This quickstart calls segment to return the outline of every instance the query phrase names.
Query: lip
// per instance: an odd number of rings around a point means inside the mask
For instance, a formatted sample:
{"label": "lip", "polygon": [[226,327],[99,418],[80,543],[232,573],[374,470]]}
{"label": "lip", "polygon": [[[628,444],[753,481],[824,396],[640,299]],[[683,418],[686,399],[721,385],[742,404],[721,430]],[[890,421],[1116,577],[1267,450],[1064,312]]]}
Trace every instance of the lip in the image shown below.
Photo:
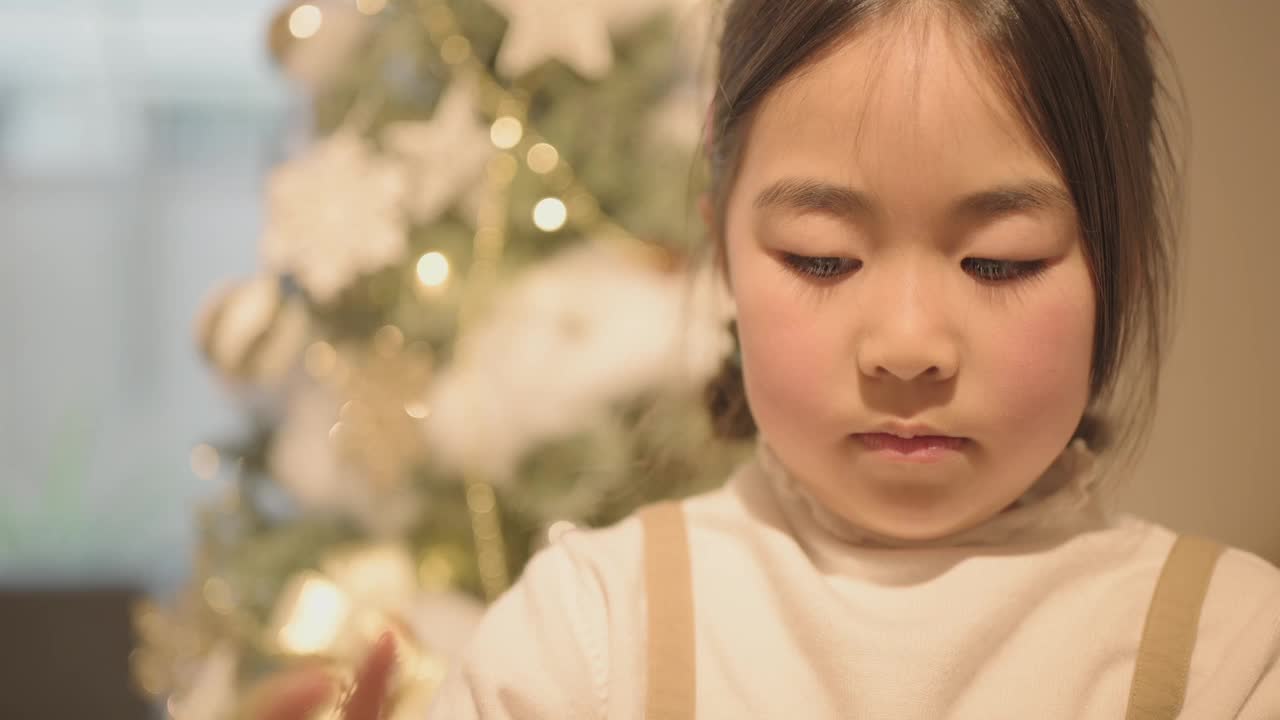
{"label": "lip", "polygon": [[941,461],[961,451],[968,442],[966,438],[944,435],[926,426],[910,426],[898,424],[881,426],[893,429],[881,432],[863,433],[855,435],[865,448],[876,456],[890,461],[920,463],[932,463]]}
{"label": "lip", "polygon": [[901,438],[912,438],[924,436],[933,437],[951,437],[956,438],[928,425],[920,424],[909,424],[898,422],[885,422],[872,429],[871,434],[882,434],[891,435]]}

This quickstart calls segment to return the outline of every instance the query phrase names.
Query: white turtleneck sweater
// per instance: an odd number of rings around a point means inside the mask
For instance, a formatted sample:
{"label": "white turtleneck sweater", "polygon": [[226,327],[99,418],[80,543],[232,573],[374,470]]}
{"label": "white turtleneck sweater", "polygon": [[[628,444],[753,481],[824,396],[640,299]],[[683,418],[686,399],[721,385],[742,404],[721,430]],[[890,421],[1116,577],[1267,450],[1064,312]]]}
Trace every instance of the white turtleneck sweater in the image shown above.
{"label": "white turtleneck sweater", "polygon": [[[690,544],[695,612],[697,718],[738,718],[1051,719],[1123,718],[1147,608],[1175,534],[1165,527],[1103,509],[1094,488],[1093,455],[1077,440],[1013,508],[964,533],[929,543],[903,544],[857,529],[827,512],[787,475],[765,445],[721,489],[682,502]],[[646,682],[646,619],[641,524],[633,517],[606,529],[571,532],[533,558],[518,583],[493,605],[437,695],[431,718],[643,720]],[[1280,571],[1256,555],[1230,548],[1218,560],[1201,614],[1182,718],[1268,720],[1280,719]]]}

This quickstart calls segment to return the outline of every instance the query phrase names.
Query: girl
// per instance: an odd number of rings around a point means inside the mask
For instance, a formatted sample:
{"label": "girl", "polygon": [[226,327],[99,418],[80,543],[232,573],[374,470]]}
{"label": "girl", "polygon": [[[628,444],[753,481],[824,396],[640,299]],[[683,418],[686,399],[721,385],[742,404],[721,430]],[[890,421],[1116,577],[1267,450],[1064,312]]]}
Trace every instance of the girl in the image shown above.
{"label": "girl", "polygon": [[[1117,457],[1134,455],[1151,417],[1174,261],[1161,174],[1168,151],[1158,113],[1150,21],[1134,0],[733,0],[726,9],[708,148],[713,181],[703,207],[718,265],[736,303],[741,386],[758,439],[756,457],[711,494],[649,509],[611,528],[571,533],[533,559],[518,584],[491,608],[464,658],[440,690],[432,718],[468,718],[1251,718],[1280,718],[1280,572],[1258,557],[1108,510]],[[392,648],[383,641],[372,655],[347,717],[375,718]]]}

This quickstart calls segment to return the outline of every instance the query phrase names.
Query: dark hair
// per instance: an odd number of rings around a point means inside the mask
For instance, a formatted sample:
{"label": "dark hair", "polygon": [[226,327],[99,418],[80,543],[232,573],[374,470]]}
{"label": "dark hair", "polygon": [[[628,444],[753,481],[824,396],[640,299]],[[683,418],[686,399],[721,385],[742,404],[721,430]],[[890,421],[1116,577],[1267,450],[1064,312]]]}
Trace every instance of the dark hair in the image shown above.
{"label": "dark hair", "polygon": [[[1145,442],[1154,415],[1161,363],[1169,342],[1174,304],[1173,281],[1178,269],[1176,208],[1179,183],[1167,120],[1157,105],[1172,97],[1157,77],[1154,59],[1164,47],[1138,0],[731,0],[725,8],[708,132],[712,248],[723,271],[725,211],[754,113],[770,91],[835,48],[870,21],[892,17],[909,9],[944,10],[956,16],[973,35],[1007,97],[1057,168],[1073,197],[1097,301],[1090,383],[1090,404],[1075,433],[1096,449],[1127,448],[1131,460]],[[754,432],[736,364],[729,363],[708,391],[718,429],[738,436]]]}

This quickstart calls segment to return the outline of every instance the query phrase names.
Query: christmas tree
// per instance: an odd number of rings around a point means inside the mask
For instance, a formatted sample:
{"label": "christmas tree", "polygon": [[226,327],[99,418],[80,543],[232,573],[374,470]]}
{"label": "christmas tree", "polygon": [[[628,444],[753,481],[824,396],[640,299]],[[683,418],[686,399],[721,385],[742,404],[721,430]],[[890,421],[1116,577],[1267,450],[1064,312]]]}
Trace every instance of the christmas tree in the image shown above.
{"label": "christmas tree", "polygon": [[201,509],[199,548],[190,582],[175,601],[139,607],[135,673],[140,685],[181,718],[238,718],[250,686],[281,667],[322,658],[350,670],[374,635],[390,625],[401,634],[395,717],[422,717],[425,703],[487,603],[502,593],[537,549],[573,528],[610,524],[651,501],[695,493],[719,483],[747,449],[716,439],[703,399],[708,382],[732,357],[731,317],[722,289],[701,256],[695,197],[704,172],[698,151],[708,96],[703,85],[711,6],[691,0],[337,0],[286,5],[269,31],[269,45],[281,68],[308,92],[312,141],[281,163],[267,178],[261,273],[215,292],[197,325],[200,344],[214,371],[245,406],[246,436],[198,447],[192,462],[200,474],[228,478],[227,493]]}

